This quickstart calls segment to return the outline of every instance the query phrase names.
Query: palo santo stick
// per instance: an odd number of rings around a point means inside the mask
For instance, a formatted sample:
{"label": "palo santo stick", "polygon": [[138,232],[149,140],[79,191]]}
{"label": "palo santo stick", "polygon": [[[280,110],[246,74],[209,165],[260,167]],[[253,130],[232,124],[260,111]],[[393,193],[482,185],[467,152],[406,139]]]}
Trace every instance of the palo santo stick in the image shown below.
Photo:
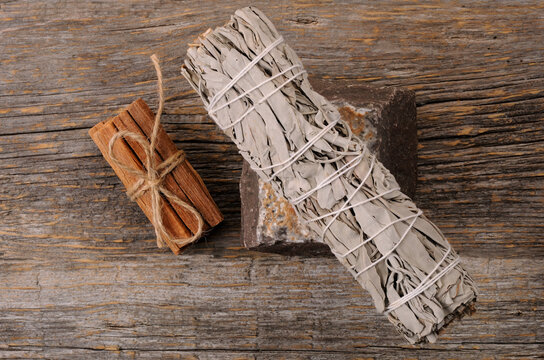
{"label": "palo santo stick", "polygon": [[[115,164],[108,155],[108,145],[110,140],[118,131],[111,119],[98,124],[89,131],[90,136],[99,148],[103,155],[126,188],[129,188],[138,181],[137,177],[122,169]],[[189,237],[190,233],[178,216],[169,204],[165,203],[161,210],[165,227],[172,236],[181,237]],[[116,157],[125,164],[136,169],[143,169],[141,162],[135,156],[128,144],[123,140],[119,140],[114,145],[113,150]],[[151,200],[149,193],[145,193],[136,199],[137,203],[149,220],[153,223]],[[176,254],[180,253],[180,247],[173,242],[167,241],[169,248]]]}
{"label": "palo santo stick", "polygon": [[[146,136],[139,127],[127,110],[123,110],[119,115],[112,119],[115,125],[119,131],[127,130],[128,131]],[[192,233],[196,233],[199,225],[197,220],[191,213],[174,202],[169,202],[186,226],[190,229]],[[171,173],[170,173],[165,176],[164,185],[183,201],[190,203],[180,187],[173,177]],[[140,144],[131,138],[126,138],[125,140],[143,164],[146,164],[146,155],[144,150]],[[155,152],[156,163],[160,163],[164,160]],[[204,223],[204,230],[209,229],[209,225]],[[168,200],[163,198],[163,202]]]}
{"label": "palo santo stick", "polygon": [[[115,117],[98,124],[88,132],[127,189],[131,189],[140,178],[115,164],[109,154],[109,143],[116,134],[122,131],[127,131],[135,135],[141,136],[148,140],[156,117],[144,101],[139,99]],[[189,162],[185,159],[163,178],[162,186],[182,201],[195,208],[201,215],[204,221],[203,231],[219,223],[223,217],[198,174],[192,167]],[[162,202],[161,213],[165,233],[169,236],[162,236],[174,253],[179,254],[182,248],[189,243],[175,242],[170,239],[187,239],[198,232],[199,224],[197,217],[192,213],[161,193]],[[116,142],[113,147],[113,155],[124,165],[139,171],[146,171],[144,164],[147,164],[146,152],[142,144],[130,137],[125,137]],[[178,152],[175,146],[161,126],[154,153],[156,165]],[[142,195],[135,199],[154,226],[152,200],[148,191],[144,191]],[[182,167],[182,171],[177,170]]]}
{"label": "palo santo stick", "polygon": [[[192,204],[201,214],[204,219],[210,226],[214,226],[218,224],[223,220],[223,216],[213,200],[201,178],[188,161],[184,161],[173,170],[172,174],[183,191]],[[128,107],[128,111],[145,135],[149,137],[152,131],[153,122],[146,120],[155,116],[152,111],[142,99],[138,99]],[[162,158],[165,159],[173,155],[177,150],[175,145],[161,125],[158,133],[156,149]]]}

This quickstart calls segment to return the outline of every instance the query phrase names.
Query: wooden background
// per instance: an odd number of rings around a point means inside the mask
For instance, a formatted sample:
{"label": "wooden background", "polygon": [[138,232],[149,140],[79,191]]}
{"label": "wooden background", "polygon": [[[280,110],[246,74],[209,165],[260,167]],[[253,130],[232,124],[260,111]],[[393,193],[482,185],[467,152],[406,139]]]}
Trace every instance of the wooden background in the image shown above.
{"label": "wooden background", "polygon": [[[536,358],[544,353],[543,323],[544,143],[544,3],[523,1],[482,4],[459,1],[408,2],[300,1],[255,2],[269,16],[302,59],[313,80],[349,93],[355,84],[400,85],[415,90],[418,105],[419,175],[416,202],[444,230],[481,288],[477,314],[451,326],[436,345],[408,346],[383,316],[376,314],[369,298],[334,258],[286,257],[248,252],[241,247],[238,187],[241,159],[236,150],[206,116],[201,104],[179,73],[187,43],[208,27],[223,24],[235,9],[249,4],[243,1],[18,1],[0,0],[0,357],[93,358],[279,358]],[[162,59],[168,99],[163,117],[167,131],[187,153],[228,219],[205,240],[180,257],[156,248],[152,229],[138,207],[128,200],[121,185],[87,134],[88,129],[140,96],[156,107],[155,75],[149,57],[154,52]]]}

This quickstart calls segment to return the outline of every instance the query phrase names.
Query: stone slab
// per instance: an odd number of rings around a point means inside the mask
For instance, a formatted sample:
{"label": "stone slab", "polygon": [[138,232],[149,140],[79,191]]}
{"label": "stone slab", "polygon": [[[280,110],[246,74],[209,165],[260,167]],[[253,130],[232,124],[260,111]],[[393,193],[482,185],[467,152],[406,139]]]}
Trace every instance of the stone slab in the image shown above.
{"label": "stone slab", "polygon": [[[321,92],[337,106],[343,119],[347,121],[355,134],[365,140],[370,150],[374,152],[379,160],[390,170],[397,180],[403,192],[412,197],[415,191],[417,175],[417,136],[415,95],[413,91],[397,87],[379,87],[357,86],[346,96],[346,91],[341,92],[322,84],[314,85],[317,89],[324,88]],[[306,226],[299,222],[295,212],[287,200],[277,195],[270,185],[261,180],[244,160],[240,184],[242,220],[242,240],[245,247],[252,250],[281,253],[291,255],[319,255],[330,254],[328,246],[313,239]]]}

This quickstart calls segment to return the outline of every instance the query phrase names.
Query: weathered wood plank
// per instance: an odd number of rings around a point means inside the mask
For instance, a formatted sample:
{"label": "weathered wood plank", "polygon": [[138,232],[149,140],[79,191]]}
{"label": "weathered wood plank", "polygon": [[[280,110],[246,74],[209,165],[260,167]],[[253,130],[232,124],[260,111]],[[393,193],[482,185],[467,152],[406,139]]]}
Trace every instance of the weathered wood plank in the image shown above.
{"label": "weathered wood plank", "polygon": [[[356,355],[371,357],[380,355],[389,358],[416,356],[431,358],[439,354],[457,358],[479,358],[491,352],[509,358],[530,357],[542,349],[542,326],[544,281],[540,273],[544,263],[540,258],[531,264],[519,259],[462,258],[480,286],[481,294],[477,313],[456,323],[443,334],[441,343],[419,347],[406,346],[386,319],[377,314],[368,296],[364,294],[336,260],[273,256],[262,256],[244,251],[233,251],[221,256],[194,255],[177,257],[164,255],[132,255],[80,258],[69,261],[13,259],[4,263],[4,271],[0,274],[3,296],[0,312],[0,338],[5,340],[0,354],[21,353],[36,354],[43,350],[61,353],[73,349],[79,352],[105,350],[112,354],[118,351],[143,353],[161,350],[179,350],[183,353],[208,354],[237,353],[257,356],[261,352],[282,353],[288,357],[291,352],[308,358],[319,352],[349,357]],[[10,281],[12,276],[17,276],[17,284]]]}
{"label": "weathered wood plank", "polygon": [[[408,349],[335,261],[264,256],[239,250],[239,202],[237,186],[241,163],[235,149],[205,116],[205,111],[178,71],[188,42],[208,27],[221,24],[244,2],[160,1],[0,1],[0,279],[0,357],[99,358],[121,357],[276,358],[404,358],[528,358],[542,355],[542,265],[544,221],[544,30],[544,3],[533,1],[488,4],[463,1],[418,3],[400,2],[255,2],[273,21],[302,59],[316,87],[349,99],[352,84],[397,85],[415,90],[418,107],[419,150],[417,203],[441,228],[461,255],[472,255],[467,264],[483,291],[478,314],[455,324],[437,345]],[[156,99],[154,72],[147,56],[157,52],[162,61],[168,99],[162,121],[178,147],[185,149],[225,215],[225,222],[186,256],[176,257],[157,251],[151,227],[136,205],[129,202],[113,173],[86,134],[90,127],[112,115],[141,95],[152,105]]]}
{"label": "weathered wood plank", "polygon": [[[406,86],[417,91],[420,142],[418,203],[443,230],[457,248],[474,249],[483,243],[489,251],[529,254],[541,247],[544,150],[542,114],[544,110],[543,48],[538,41],[544,34],[539,16],[543,11],[541,3],[505,4],[494,6],[463,3],[417,5],[413,4],[354,4],[347,1],[333,4],[280,3],[276,5],[258,3],[273,19],[288,41],[300,55],[319,88],[331,87],[346,95],[354,82]],[[206,27],[221,24],[240,3],[234,2],[227,5],[163,2],[159,6],[146,2],[84,3],[69,1],[60,6],[54,3],[14,1],[2,4],[1,27],[4,39],[0,56],[3,107],[0,113],[1,127],[2,169],[16,165],[20,175],[42,170],[44,160],[61,156],[88,157],[98,154],[89,140],[82,136],[86,129],[115,112],[138,96],[155,99],[154,76],[147,56],[156,51],[163,61],[168,97],[166,127],[184,148],[191,147],[202,156],[202,168],[216,161],[221,152],[212,152],[212,143],[233,154],[235,150],[208,120],[203,120],[203,109],[178,73],[186,43]],[[239,157],[223,159],[221,170],[239,172]],[[78,224],[61,215],[59,221],[67,228]],[[21,192],[18,184],[7,188],[8,193]],[[95,199],[104,197],[102,190],[96,189]],[[238,202],[234,190],[228,203]],[[209,175],[224,177],[221,171]],[[49,175],[51,183],[60,181]],[[8,201],[9,209],[18,206]]]}

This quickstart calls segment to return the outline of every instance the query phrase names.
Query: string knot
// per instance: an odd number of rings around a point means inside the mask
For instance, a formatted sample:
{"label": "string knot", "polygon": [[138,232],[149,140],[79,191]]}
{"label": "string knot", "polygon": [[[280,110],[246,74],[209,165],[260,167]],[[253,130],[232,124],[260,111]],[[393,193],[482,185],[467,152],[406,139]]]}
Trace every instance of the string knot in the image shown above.
{"label": "string knot", "polygon": [[[108,155],[116,165],[139,179],[131,188],[127,189],[127,194],[131,200],[135,201],[145,193],[149,191],[151,196],[152,218],[157,240],[158,247],[164,247],[167,242],[171,242],[181,246],[194,242],[202,235],[204,222],[200,214],[195,208],[167,189],[163,184],[166,176],[180,164],[186,160],[185,152],[180,150],[162,162],[157,163],[158,157],[155,151],[160,124],[160,117],[163,111],[164,103],[162,80],[162,74],[157,56],[153,54],[151,59],[155,67],[158,79],[159,107],[155,116],[153,129],[149,141],[141,134],[128,131],[121,131],[115,134],[109,141]],[[197,229],[190,238],[172,238],[165,228],[162,217],[162,200],[163,196],[192,214],[197,221]],[[116,141],[128,138],[133,140],[141,146],[145,154],[144,169],[140,170],[126,165],[115,156],[113,148]]]}

